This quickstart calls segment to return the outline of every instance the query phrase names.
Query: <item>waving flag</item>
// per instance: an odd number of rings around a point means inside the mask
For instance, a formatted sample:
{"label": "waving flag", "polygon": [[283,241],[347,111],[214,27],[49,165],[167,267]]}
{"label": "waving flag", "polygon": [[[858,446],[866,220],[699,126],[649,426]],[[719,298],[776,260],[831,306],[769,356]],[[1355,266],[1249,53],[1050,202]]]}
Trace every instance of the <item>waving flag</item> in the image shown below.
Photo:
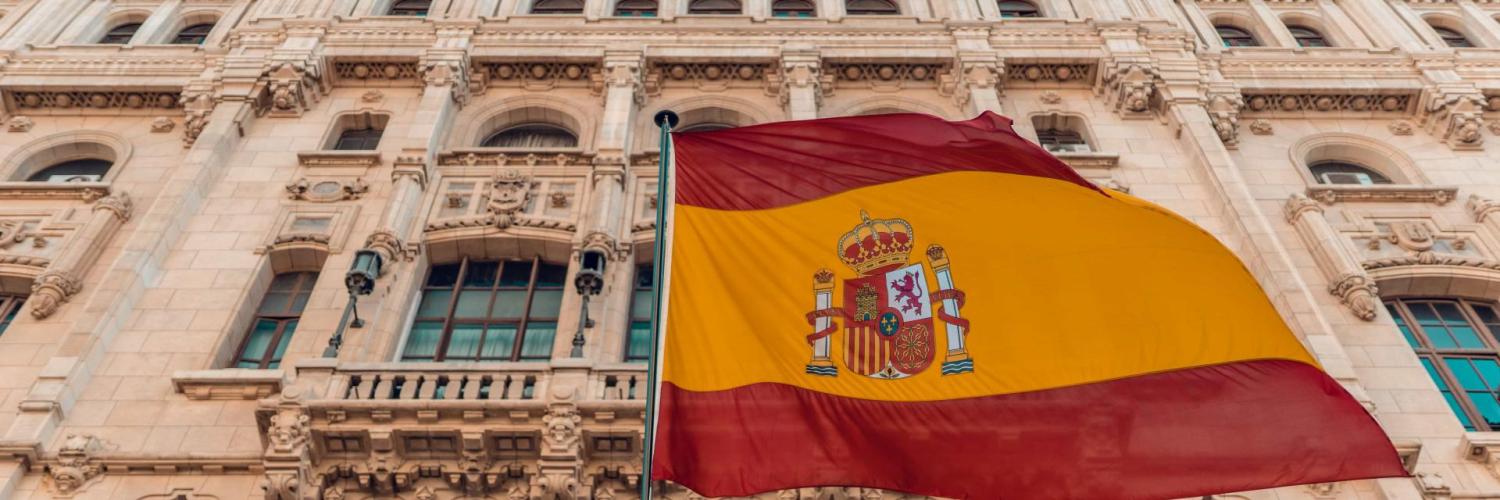
{"label": "waving flag", "polygon": [[1243,265],[1211,235],[1154,204],[1093,186],[1055,158],[1013,133],[1008,119],[988,113],[970,121],[952,122],[915,114],[826,119],[674,135],[676,163],[665,295],[661,384],[652,478],[675,481],[707,496],[738,496],[802,486],[860,486],[960,498],[1175,498],[1305,483],[1406,475],[1388,439],[1368,413],[1323,371],[1288,329]]}

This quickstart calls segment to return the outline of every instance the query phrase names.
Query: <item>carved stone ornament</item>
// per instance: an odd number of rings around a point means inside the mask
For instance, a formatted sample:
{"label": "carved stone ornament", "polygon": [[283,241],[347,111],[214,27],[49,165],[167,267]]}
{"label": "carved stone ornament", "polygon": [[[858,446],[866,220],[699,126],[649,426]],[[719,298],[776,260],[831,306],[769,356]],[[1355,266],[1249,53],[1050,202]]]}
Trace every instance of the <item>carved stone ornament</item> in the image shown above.
{"label": "carved stone ornament", "polygon": [[308,69],[285,61],[276,65],[265,74],[266,82],[266,90],[260,108],[260,113],[278,117],[298,117],[317,100],[319,95],[317,80],[319,76],[315,67]]}
{"label": "carved stone ornament", "polygon": [[1464,91],[1444,92],[1440,91],[1435,93],[1427,109],[1433,124],[1437,127],[1441,137],[1451,148],[1461,150],[1473,150],[1482,148],[1484,123],[1482,115],[1485,102],[1480,94]]}
{"label": "carved stone ornament", "polygon": [[0,220],[0,249],[5,249],[17,243],[23,242],[25,238],[24,229],[24,222],[17,220]]}
{"label": "carved stone ornament", "polygon": [[992,60],[981,60],[961,61],[955,65],[952,74],[943,76],[940,90],[951,92],[956,105],[960,107],[967,106],[975,94],[987,94],[993,97],[999,90],[1004,72],[999,62]]}
{"label": "carved stone ornament", "polygon": [[1116,110],[1124,117],[1142,118],[1150,115],[1152,103],[1156,95],[1156,81],[1159,77],[1155,69],[1143,64],[1126,63],[1119,66],[1113,73],[1109,74],[1106,83],[1111,89]]}
{"label": "carved stone ornament", "polygon": [[270,416],[270,425],[266,432],[269,443],[267,452],[283,454],[296,454],[301,452],[307,443],[309,436],[310,416],[296,407],[282,408],[274,415]]}
{"label": "carved stone ornament", "polygon": [[1377,312],[1381,305],[1377,286],[1370,277],[1362,273],[1343,274],[1337,281],[1329,285],[1329,292],[1334,295],[1358,317],[1366,321],[1373,321],[1377,316]]}
{"label": "carved stone ornament", "polygon": [[628,259],[630,255],[630,245],[618,243],[615,238],[606,233],[598,231],[594,231],[587,235],[584,240],[582,247],[584,249],[595,249],[600,250],[611,256],[617,261],[624,261]]}
{"label": "carved stone ornament", "polygon": [[377,103],[382,101],[385,97],[384,93],[377,89],[371,89],[361,95],[361,101],[367,103]]}
{"label": "carved stone ornament", "polygon": [[1306,487],[1311,497],[1318,500],[1332,500],[1337,498],[1342,489],[1342,483],[1334,482],[1329,483],[1321,483],[1307,484]]}
{"label": "carved stone ornament", "polygon": [[581,417],[574,404],[551,404],[543,418],[544,427],[543,442],[545,446],[544,453],[550,455],[562,455],[575,456],[579,453],[580,434],[578,426],[581,421]]}
{"label": "carved stone ornament", "polygon": [[1424,498],[1448,498],[1452,493],[1452,489],[1440,473],[1434,472],[1418,472],[1412,476],[1421,490]]}
{"label": "carved stone ornament", "polygon": [[64,440],[59,450],[57,462],[45,467],[49,486],[56,497],[71,497],[101,477],[105,469],[93,455],[99,447],[99,442],[94,436],[85,434],[70,434]]}
{"label": "carved stone ornament", "polygon": [[321,180],[314,182],[304,178],[300,178],[295,181],[286,185],[289,199],[317,202],[329,202],[360,199],[369,189],[368,184],[359,177],[351,181]]}
{"label": "carved stone ornament", "polygon": [[81,282],[70,273],[63,271],[50,269],[35,278],[31,286],[31,294],[26,303],[31,305],[31,315],[37,319],[44,319],[55,313],[60,306],[81,290]]}
{"label": "carved stone ornament", "polygon": [[8,131],[20,133],[29,132],[34,125],[34,121],[28,117],[24,116],[13,116],[6,122]]}
{"label": "carved stone ornament", "polygon": [[418,489],[414,494],[414,500],[437,500],[437,494],[430,488],[425,486]]}
{"label": "carved stone ornament", "polygon": [[185,115],[183,137],[184,147],[190,147],[196,140],[206,127],[211,113],[216,103],[209,93],[203,92],[186,99],[184,106]]}
{"label": "carved stone ornament", "polygon": [[1057,92],[1051,91],[1044,91],[1040,97],[1040,101],[1046,104],[1058,104],[1062,101],[1062,97]]}
{"label": "carved stone ornament", "polygon": [[1388,129],[1393,135],[1402,136],[1409,136],[1414,134],[1414,126],[1410,121],[1404,120],[1397,120],[1392,122],[1388,125]]}
{"label": "carved stone ornament", "polygon": [[464,63],[459,61],[443,60],[434,60],[423,63],[422,76],[425,84],[424,93],[426,88],[439,87],[445,87],[455,103],[461,107],[467,103],[470,96],[468,78],[468,72],[464,70]]}
{"label": "carved stone ornament", "polygon": [[767,76],[768,80],[775,81],[775,93],[781,105],[785,106],[790,103],[792,94],[796,91],[806,91],[814,97],[814,105],[821,106],[823,95],[826,91],[831,90],[831,86],[825,90],[823,86],[823,76],[819,59],[815,55],[804,57],[789,57],[785,55],[780,73]]}
{"label": "carved stone ornament", "polygon": [[518,170],[508,169],[491,179],[491,191],[487,210],[494,215],[494,226],[500,229],[508,228],[515,220],[517,213],[524,208],[530,199],[533,183],[530,177],[522,175]]}
{"label": "carved stone ornament", "polygon": [[[1216,133],[1227,148],[1236,148],[1238,140],[1238,133],[1237,128],[1240,109],[1244,106],[1243,98],[1237,93],[1219,93],[1210,96],[1207,107],[1210,119]],[[1269,127],[1269,123],[1265,124]]]}
{"label": "carved stone ornament", "polygon": [[175,127],[175,123],[171,118],[163,116],[155,117],[151,124],[151,133],[167,133],[172,131]]}
{"label": "carved stone ornament", "polygon": [[386,270],[391,267],[389,264],[396,261],[405,259],[408,255],[403,242],[392,230],[383,228],[373,231],[367,238],[363,247],[374,250],[380,254],[387,264],[381,267],[381,275],[385,274]]}
{"label": "carved stone ornament", "polygon": [[1268,121],[1263,119],[1256,119],[1250,124],[1249,128],[1252,133],[1256,135],[1271,135],[1274,131],[1272,124]]}
{"label": "carved stone ornament", "polygon": [[569,197],[568,193],[560,192],[555,192],[550,194],[549,195],[549,206],[552,208],[566,208],[569,203]]}
{"label": "carved stone ornament", "polygon": [[565,471],[545,471],[533,477],[529,492],[530,500],[575,500],[579,499],[580,484],[573,473]]}
{"label": "carved stone ornament", "polygon": [[132,200],[127,193],[122,191],[100,198],[94,202],[92,209],[95,211],[109,211],[120,220],[124,221],[130,218],[133,211],[133,204]]}
{"label": "carved stone ornament", "polygon": [[[1486,198],[1476,194],[1471,194],[1466,205],[1467,210],[1476,222],[1483,223],[1491,216],[1500,212],[1500,202]],[[0,241],[0,245],[4,245],[4,241]]]}

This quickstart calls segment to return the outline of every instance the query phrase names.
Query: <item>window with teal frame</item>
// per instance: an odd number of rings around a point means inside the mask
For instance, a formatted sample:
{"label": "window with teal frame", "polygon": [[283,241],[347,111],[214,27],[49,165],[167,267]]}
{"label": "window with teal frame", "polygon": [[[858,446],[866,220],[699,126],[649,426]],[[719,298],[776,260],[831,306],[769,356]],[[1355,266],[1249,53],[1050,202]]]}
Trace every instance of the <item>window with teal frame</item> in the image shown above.
{"label": "window with teal frame", "polygon": [[5,295],[0,295],[0,335],[3,335],[9,325],[13,323],[19,312],[25,299],[25,296]]}
{"label": "window with teal frame", "polygon": [[630,321],[625,348],[625,361],[647,361],[652,349],[651,340],[651,317],[653,312],[654,276],[654,266],[650,264],[637,265],[632,297]]}
{"label": "window with teal frame", "polygon": [[409,362],[432,361],[441,362],[546,360],[551,358],[566,281],[567,267],[534,259],[524,260],[487,261],[468,259],[455,263],[434,265],[430,269],[401,358]]}
{"label": "window with teal frame", "polygon": [[318,276],[317,272],[290,272],[276,275],[258,307],[255,317],[239,348],[234,364],[235,368],[273,369],[278,367],[294,333]]}
{"label": "window with teal frame", "polygon": [[1493,303],[1447,298],[1441,299],[1401,299],[1388,301],[1386,305],[1403,337],[1414,350],[1451,409],[1466,429],[1473,431],[1492,431],[1500,429],[1500,359],[1500,318]]}

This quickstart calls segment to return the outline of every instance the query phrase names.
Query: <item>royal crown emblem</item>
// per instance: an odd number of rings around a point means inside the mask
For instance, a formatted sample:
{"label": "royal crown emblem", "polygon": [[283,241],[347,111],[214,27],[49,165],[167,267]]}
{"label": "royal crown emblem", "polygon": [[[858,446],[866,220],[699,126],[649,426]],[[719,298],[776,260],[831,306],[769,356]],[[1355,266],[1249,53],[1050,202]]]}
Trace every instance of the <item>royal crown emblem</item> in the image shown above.
{"label": "royal crown emblem", "polygon": [[[947,253],[940,245],[930,245],[926,252],[930,267],[908,261],[915,241],[912,225],[901,219],[872,219],[862,210],[861,222],[839,239],[839,259],[858,275],[845,280],[842,306],[833,306],[835,273],[825,268],[814,272],[814,291],[816,310],[807,314],[807,319],[816,331],[806,337],[812,348],[812,358],[805,370],[811,375],[837,376],[839,370],[833,360],[841,359],[845,368],[857,374],[879,379],[901,379],[918,374],[930,367],[937,353],[935,317],[943,323],[946,353],[941,369],[943,376],[973,372],[973,362],[965,348],[969,322],[958,314],[964,302],[964,294],[954,287]],[[838,328],[836,317],[846,321],[842,339],[834,338]],[[842,340],[842,355],[835,354],[835,340]]]}

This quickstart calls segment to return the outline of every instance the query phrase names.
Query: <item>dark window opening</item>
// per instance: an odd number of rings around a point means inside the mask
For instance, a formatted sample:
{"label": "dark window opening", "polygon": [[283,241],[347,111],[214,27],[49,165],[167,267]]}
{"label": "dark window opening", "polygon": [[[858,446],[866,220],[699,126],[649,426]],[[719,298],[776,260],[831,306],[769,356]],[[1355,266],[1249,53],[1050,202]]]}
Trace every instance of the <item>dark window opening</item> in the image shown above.
{"label": "dark window opening", "polygon": [[778,0],[773,3],[772,10],[773,17],[792,18],[810,18],[816,15],[815,5],[810,0]]}
{"label": "dark window opening", "polygon": [[198,24],[186,27],[177,33],[171,42],[173,44],[196,45],[202,44],[207,38],[214,26],[211,22],[206,24]]}
{"label": "dark window opening", "polygon": [[112,162],[98,159],[79,159],[62,162],[46,168],[30,176],[26,181],[33,182],[100,182],[112,166]]}
{"label": "dark window opening", "polygon": [[142,25],[141,23],[127,23],[112,28],[97,42],[101,44],[126,44],[130,42],[133,37]]}
{"label": "dark window opening", "polygon": [[1073,130],[1057,129],[1043,129],[1037,131],[1039,142],[1047,151],[1054,153],[1090,152],[1091,148],[1079,132]]}
{"label": "dark window opening", "polygon": [[1037,18],[1042,17],[1040,9],[1035,5],[1029,2],[1017,0],[1005,0],[998,2],[1000,13],[1002,18]]}
{"label": "dark window opening", "polygon": [[561,127],[545,124],[524,124],[505,129],[486,138],[481,145],[485,147],[526,148],[570,148],[578,146],[578,138],[574,133]]}
{"label": "dark window opening", "polygon": [[397,0],[388,11],[388,15],[397,16],[425,17],[429,11],[431,0]]}
{"label": "dark window opening", "polygon": [[19,312],[25,300],[25,297],[13,295],[0,295],[0,335],[3,335],[6,329],[13,323]]}
{"label": "dark window opening", "polygon": [[693,0],[689,3],[688,14],[726,15],[736,15],[742,13],[742,8],[738,0]]}
{"label": "dark window opening", "polygon": [[1368,168],[1348,162],[1332,161],[1326,161],[1314,164],[1309,167],[1316,180],[1321,184],[1358,185],[1392,184],[1391,180],[1385,176]]}
{"label": "dark window opening", "polygon": [[658,5],[655,0],[619,0],[615,9],[615,16],[626,17],[657,17]]}
{"label": "dark window opening", "polygon": [[582,0],[537,0],[532,8],[532,14],[583,14],[584,5]]}
{"label": "dark window opening", "polygon": [[513,361],[550,359],[567,275],[567,267],[538,260],[483,261],[466,259],[458,263],[437,265],[431,268],[402,357],[403,361]]}
{"label": "dark window opening", "polygon": [[1475,46],[1466,36],[1459,32],[1448,28],[1433,26],[1434,31],[1437,33],[1447,46],[1455,48],[1471,48]]}
{"label": "dark window opening", "polygon": [[1297,43],[1299,47],[1308,47],[1312,48],[1327,47],[1331,47],[1331,45],[1321,33],[1311,28],[1296,25],[1292,25],[1287,27],[1290,32]]}
{"label": "dark window opening", "polygon": [[360,129],[355,129],[345,130],[341,133],[334,146],[334,150],[346,150],[350,151],[363,150],[375,150],[379,143],[384,130],[371,127]]}
{"label": "dark window opening", "polygon": [[646,361],[652,350],[652,339],[651,322],[654,306],[654,268],[652,264],[637,265],[633,289],[629,328],[627,335],[624,361]]}
{"label": "dark window opening", "polygon": [[1215,27],[1217,33],[1224,47],[1255,47],[1260,45],[1256,38],[1247,31],[1236,27],[1220,25]]}
{"label": "dark window opening", "polygon": [[888,0],[849,0],[846,6],[846,12],[850,15],[896,15],[900,13],[899,9],[896,4]]}

